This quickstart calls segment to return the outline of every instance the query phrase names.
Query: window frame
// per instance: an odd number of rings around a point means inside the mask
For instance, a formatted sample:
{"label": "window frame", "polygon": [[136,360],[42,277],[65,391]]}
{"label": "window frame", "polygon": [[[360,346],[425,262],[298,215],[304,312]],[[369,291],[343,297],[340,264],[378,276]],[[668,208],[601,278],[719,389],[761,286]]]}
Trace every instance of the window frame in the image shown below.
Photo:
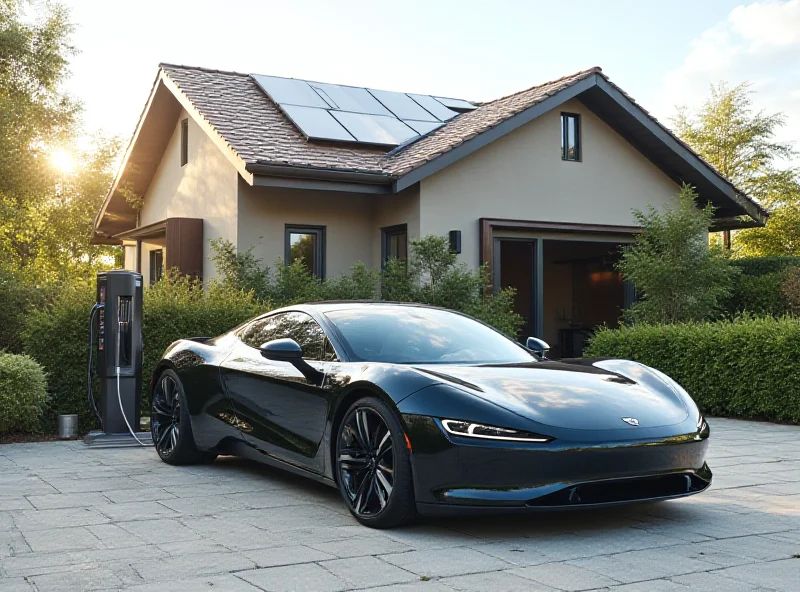
{"label": "window frame", "polygon": [[392,237],[404,234],[405,238],[406,262],[408,259],[408,248],[409,244],[408,235],[408,223],[404,223],[381,228],[381,267],[385,266],[389,258],[389,242]]}
{"label": "window frame", "polygon": [[182,167],[188,164],[188,118],[181,119],[180,128],[180,166]]}
{"label": "window frame", "polygon": [[314,256],[316,260],[314,268],[309,270],[312,274],[320,279],[325,279],[326,233],[326,226],[286,224],[284,235],[284,263],[291,266],[291,234],[310,234],[316,236],[316,245],[314,249]]}
{"label": "window frame", "polygon": [[[164,272],[164,248],[159,249],[153,249],[148,252],[149,270],[149,281],[151,286],[154,285],[163,278]],[[161,265],[159,266],[154,265],[156,254],[160,254]]]}
{"label": "window frame", "polygon": [[[324,342],[321,349],[324,357],[326,351],[330,350],[336,358],[335,360],[329,360],[303,357],[304,360],[325,363],[336,363],[341,362],[342,358],[328,332],[323,325],[312,315],[307,312],[300,310],[281,310],[257,318],[247,323],[235,332],[236,337],[241,344],[253,350],[259,350],[259,347],[252,345],[245,340],[244,336],[250,329],[256,325],[267,323],[272,319],[287,315],[302,315],[308,318],[304,322],[312,322],[317,325],[324,337]],[[288,338],[286,337],[275,337],[275,339]]]}
{"label": "window frame", "polygon": [[[567,162],[582,162],[582,140],[581,136],[582,132],[581,115],[577,113],[565,112],[561,112],[560,118],[561,134],[561,160]],[[568,158],[568,122],[570,118],[574,118],[575,124],[575,158]]]}

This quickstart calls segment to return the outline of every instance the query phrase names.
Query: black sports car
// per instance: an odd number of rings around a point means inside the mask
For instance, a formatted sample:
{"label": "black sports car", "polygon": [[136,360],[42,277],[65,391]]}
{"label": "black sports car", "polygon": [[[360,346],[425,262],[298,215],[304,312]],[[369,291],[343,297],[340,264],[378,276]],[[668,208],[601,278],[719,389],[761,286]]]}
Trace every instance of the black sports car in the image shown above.
{"label": "black sports car", "polygon": [[177,341],[167,349],[150,382],[152,436],[161,459],[172,464],[213,461],[218,454],[238,455],[278,466],[338,487],[353,515],[363,524],[375,527],[397,526],[420,514],[575,508],[682,497],[705,490],[711,483],[711,473],[704,461],[710,430],[691,398],[676,382],[654,369],[627,360],[547,360],[477,320],[455,312],[420,305],[361,302],[335,302],[294,306],[270,312],[215,338],[194,338]]}

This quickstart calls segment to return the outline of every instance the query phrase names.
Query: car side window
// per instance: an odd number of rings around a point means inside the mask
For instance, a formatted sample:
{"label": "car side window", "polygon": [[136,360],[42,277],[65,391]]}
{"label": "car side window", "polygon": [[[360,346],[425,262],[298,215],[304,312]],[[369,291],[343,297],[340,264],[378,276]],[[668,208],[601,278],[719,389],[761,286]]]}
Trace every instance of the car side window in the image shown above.
{"label": "car side window", "polygon": [[255,321],[246,327],[239,335],[241,340],[247,345],[256,349],[260,349],[261,345],[267,342],[278,338],[277,333],[280,326],[280,318],[285,314],[279,314],[266,317]]}
{"label": "car side window", "polygon": [[336,361],[337,357],[333,348],[319,324],[309,315],[299,312],[288,312],[270,316],[255,322],[244,330],[241,335],[242,341],[249,346],[258,349],[267,341],[283,338],[292,338],[302,347],[304,360]]}

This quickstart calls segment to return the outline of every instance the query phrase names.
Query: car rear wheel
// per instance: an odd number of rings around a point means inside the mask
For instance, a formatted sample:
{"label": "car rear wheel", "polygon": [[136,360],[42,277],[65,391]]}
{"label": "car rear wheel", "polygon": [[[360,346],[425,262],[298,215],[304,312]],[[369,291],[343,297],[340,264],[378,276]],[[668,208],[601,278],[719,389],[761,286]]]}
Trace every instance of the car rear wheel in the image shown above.
{"label": "car rear wheel", "polygon": [[180,379],[174,371],[166,370],[160,375],[159,380],[152,393],[151,420],[152,439],[157,452],[162,460],[168,464],[179,465],[203,463],[212,463],[216,458],[216,453],[198,451],[194,440],[184,391]]}
{"label": "car rear wheel", "polygon": [[336,443],[336,466],[339,489],[352,514],[361,523],[372,528],[389,528],[399,526],[412,520],[416,513],[410,457],[406,438],[399,420],[389,407],[378,398],[368,397],[356,401],[348,410],[339,427]]}

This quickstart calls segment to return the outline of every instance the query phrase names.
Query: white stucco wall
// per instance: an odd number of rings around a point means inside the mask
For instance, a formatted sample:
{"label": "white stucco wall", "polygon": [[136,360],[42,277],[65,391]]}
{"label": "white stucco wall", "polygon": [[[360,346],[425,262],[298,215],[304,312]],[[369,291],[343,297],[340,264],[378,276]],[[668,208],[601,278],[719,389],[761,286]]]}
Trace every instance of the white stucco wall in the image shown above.
{"label": "white stucco wall", "polygon": [[[462,260],[472,267],[479,265],[479,221],[481,217],[631,226],[636,224],[631,209],[645,209],[649,203],[658,208],[673,203],[679,187],[633,147],[577,100],[572,100],[420,182],[420,234],[444,235],[451,230],[462,230]],[[560,115],[562,111],[581,114],[582,162],[562,162],[560,152]]]}
{"label": "white stucco wall", "polygon": [[[208,135],[201,129],[187,112],[183,111],[175,123],[171,138],[144,198],[144,204],[140,213],[140,227],[172,217],[203,218],[204,257],[203,278],[208,279],[216,277],[216,271],[210,260],[209,239],[224,238],[236,244],[237,238],[237,186],[238,172]],[[181,168],[180,162],[180,122],[188,117],[188,163]],[[148,254],[142,250],[142,272],[144,275]]]}
{"label": "white stucco wall", "polygon": [[278,259],[283,260],[285,228],[286,224],[295,225],[325,226],[326,240],[325,257],[326,277],[335,277],[349,270],[352,265],[359,261],[369,265],[373,264],[373,234],[379,230],[373,224],[373,201],[380,196],[251,186],[239,179],[238,239],[237,246],[240,251],[253,246],[254,255],[270,266]]}

